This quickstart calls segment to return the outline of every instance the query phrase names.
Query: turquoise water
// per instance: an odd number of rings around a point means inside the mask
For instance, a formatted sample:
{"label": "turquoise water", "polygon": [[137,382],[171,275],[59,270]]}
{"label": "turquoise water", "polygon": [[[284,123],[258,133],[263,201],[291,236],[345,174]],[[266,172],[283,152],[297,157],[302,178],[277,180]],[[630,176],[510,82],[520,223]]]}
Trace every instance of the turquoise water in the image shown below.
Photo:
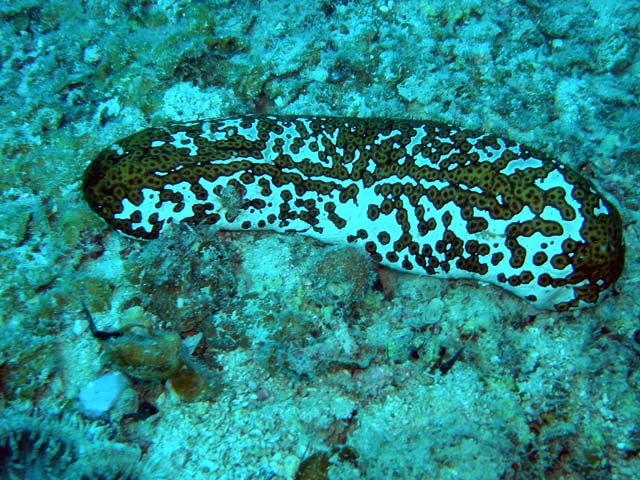
{"label": "turquoise water", "polygon": [[[374,2],[341,0],[334,2],[51,2],[17,1],[0,3],[0,87],[2,176],[0,180],[0,329],[0,478],[187,478],[272,479],[299,478],[366,479],[391,478],[635,478],[640,447],[638,387],[637,216],[639,202],[635,187],[640,156],[638,92],[640,6],[635,2],[394,1]],[[118,235],[93,214],[81,195],[81,174],[94,156],[114,141],[150,125],[253,113],[401,117],[432,119],[492,132],[526,143],[570,165],[593,182],[618,208],[624,220],[627,261],[614,295],[595,308],[565,314],[541,312],[491,286],[408,275],[377,268],[355,253],[292,235],[216,232],[207,227],[177,229],[161,241],[141,242]]]}

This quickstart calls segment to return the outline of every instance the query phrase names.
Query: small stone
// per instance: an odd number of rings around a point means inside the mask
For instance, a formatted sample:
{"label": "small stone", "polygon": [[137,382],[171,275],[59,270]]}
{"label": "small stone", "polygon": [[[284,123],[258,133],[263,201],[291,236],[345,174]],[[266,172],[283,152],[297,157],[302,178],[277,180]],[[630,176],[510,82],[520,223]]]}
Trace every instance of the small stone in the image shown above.
{"label": "small stone", "polygon": [[112,408],[120,397],[123,391],[128,385],[128,380],[124,375],[118,372],[113,372],[104,375],[84,386],[81,390],[78,398],[84,413],[93,418],[99,417]]}
{"label": "small stone", "polygon": [[100,62],[102,58],[102,51],[99,46],[95,45],[90,45],[84,49],[83,56],[83,61],[88,64],[96,64]]}

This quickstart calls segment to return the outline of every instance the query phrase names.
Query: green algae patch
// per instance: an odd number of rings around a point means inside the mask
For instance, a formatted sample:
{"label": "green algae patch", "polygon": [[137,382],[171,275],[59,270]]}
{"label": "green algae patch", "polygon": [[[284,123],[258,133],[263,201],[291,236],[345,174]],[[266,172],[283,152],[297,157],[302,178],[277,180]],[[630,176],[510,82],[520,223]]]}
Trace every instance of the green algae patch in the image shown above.
{"label": "green algae patch", "polygon": [[326,452],[316,452],[301,462],[295,477],[296,480],[325,480],[329,478],[328,471],[330,465],[329,456]]}
{"label": "green algae patch", "polygon": [[9,400],[31,400],[45,389],[49,388],[48,379],[55,374],[57,358],[57,347],[55,339],[51,337],[25,336],[16,336],[12,335],[0,343],[2,354],[0,358],[0,397]]}

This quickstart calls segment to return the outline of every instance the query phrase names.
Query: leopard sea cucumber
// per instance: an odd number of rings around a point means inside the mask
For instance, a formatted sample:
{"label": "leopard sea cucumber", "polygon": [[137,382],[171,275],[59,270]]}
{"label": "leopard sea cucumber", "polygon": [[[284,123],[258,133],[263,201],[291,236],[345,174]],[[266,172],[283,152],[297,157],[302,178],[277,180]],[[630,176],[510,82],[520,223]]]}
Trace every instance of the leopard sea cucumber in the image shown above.
{"label": "leopard sea cucumber", "polygon": [[448,278],[476,279],[496,285],[542,309],[566,310],[596,305],[611,291],[625,264],[621,217],[614,206],[598,192],[592,184],[570,168],[527,147],[499,137],[438,122],[373,118],[266,116],[243,116],[234,118],[190,122],[145,129],[104,148],[84,172],[83,189],[87,202],[107,223],[126,235],[143,239],[156,239],[168,226],[182,222],[214,224],[224,230],[269,230],[279,232],[295,232],[333,244],[356,244],[365,249],[374,261],[393,269]]}

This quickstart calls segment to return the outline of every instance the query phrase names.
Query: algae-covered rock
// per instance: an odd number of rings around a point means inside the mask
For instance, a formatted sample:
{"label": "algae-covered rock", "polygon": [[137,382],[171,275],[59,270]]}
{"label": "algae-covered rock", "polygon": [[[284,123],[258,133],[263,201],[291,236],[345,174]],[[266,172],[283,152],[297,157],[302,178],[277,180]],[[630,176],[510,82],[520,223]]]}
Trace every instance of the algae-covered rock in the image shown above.
{"label": "algae-covered rock", "polygon": [[122,371],[136,378],[147,380],[162,380],[168,378],[180,368],[180,362],[178,352],[180,345],[180,336],[174,332],[158,332],[153,334],[145,334],[131,333],[107,340],[103,344],[111,359]]}
{"label": "algae-covered rock", "polygon": [[321,306],[338,305],[348,305],[360,302],[369,290],[375,277],[369,259],[363,255],[359,249],[341,246],[324,249],[312,257],[308,279],[311,287],[308,291],[309,298],[315,303]]}

